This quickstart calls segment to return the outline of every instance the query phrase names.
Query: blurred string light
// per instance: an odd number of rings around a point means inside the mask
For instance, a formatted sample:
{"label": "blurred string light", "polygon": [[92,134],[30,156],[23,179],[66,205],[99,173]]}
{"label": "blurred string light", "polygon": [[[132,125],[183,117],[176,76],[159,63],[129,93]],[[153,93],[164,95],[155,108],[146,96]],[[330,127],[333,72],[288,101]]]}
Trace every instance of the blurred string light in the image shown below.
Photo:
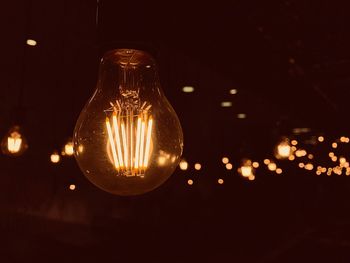
{"label": "blurred string light", "polygon": [[248,116],[244,113],[239,113],[238,115],[237,113],[237,118],[240,119],[244,119]]}
{"label": "blurred string light", "polygon": [[18,125],[14,125],[16,126],[11,127],[7,133],[3,138],[1,142],[1,147],[2,153],[9,156],[13,156],[13,157],[22,155],[27,149],[28,147],[27,141],[23,135],[22,131]]}
{"label": "blurred string light", "polygon": [[338,146],[339,145],[335,142],[332,143],[332,148],[336,149]]}
{"label": "blurred string light", "polygon": [[74,184],[70,184],[69,187],[70,190],[73,191],[76,189],[76,185]]}
{"label": "blurred string light", "polygon": [[225,164],[229,163],[229,158],[227,157],[223,157],[222,159],[222,163]]}
{"label": "blurred string light", "polygon": [[194,92],[194,87],[192,86],[184,86],[182,89],[183,92],[186,93],[190,93]]}
{"label": "blurred string light", "polygon": [[295,156],[298,157],[303,157],[307,155],[307,151],[303,149],[299,149],[295,151]]}
{"label": "blurred string light", "polygon": [[218,184],[223,184],[224,182],[224,180],[220,178],[218,180]]}
{"label": "blurred string light", "polygon": [[74,153],[73,142],[70,140],[68,140],[64,146],[62,151],[62,155],[68,156],[72,156]]}
{"label": "blurred string light", "polygon": [[231,163],[227,163],[225,166],[227,170],[232,170],[233,169],[233,165]]}
{"label": "blurred string light", "polygon": [[202,167],[200,163],[195,163],[194,167],[196,171],[197,170],[201,170],[201,166]]}
{"label": "blurred string light", "polygon": [[183,170],[187,170],[188,168],[188,162],[185,160],[181,160],[179,164],[180,169]]}
{"label": "blurred string light", "polygon": [[230,89],[229,93],[232,95],[234,95],[238,93],[238,90],[236,89]]}
{"label": "blurred string light", "polygon": [[255,170],[253,166],[252,165],[252,161],[249,159],[243,159],[242,162],[241,166],[237,169],[238,173],[240,173],[242,177],[248,178],[250,181],[249,177],[252,178],[254,177],[253,181],[255,178]]}
{"label": "blurred string light", "polygon": [[50,160],[52,163],[56,163],[55,164],[60,162],[60,156],[57,151],[54,151],[50,156]]}
{"label": "blurred string light", "polygon": [[187,182],[187,184],[191,186],[192,184],[193,186],[193,182],[194,183],[192,179],[188,179]]}
{"label": "blurred string light", "polygon": [[222,102],[221,103],[221,107],[231,107],[232,106],[232,102],[228,101],[224,101]]}
{"label": "blurred string light", "polygon": [[33,39],[27,39],[26,42],[27,45],[32,46],[36,46],[37,45],[37,41]]}
{"label": "blurred string light", "polygon": [[318,141],[320,142],[324,142],[324,137],[322,136],[318,136]]}
{"label": "blurred string light", "polygon": [[289,156],[293,154],[292,148],[290,144],[289,139],[285,138],[283,138],[277,145],[275,151],[275,157],[278,159],[285,159],[289,158]]}

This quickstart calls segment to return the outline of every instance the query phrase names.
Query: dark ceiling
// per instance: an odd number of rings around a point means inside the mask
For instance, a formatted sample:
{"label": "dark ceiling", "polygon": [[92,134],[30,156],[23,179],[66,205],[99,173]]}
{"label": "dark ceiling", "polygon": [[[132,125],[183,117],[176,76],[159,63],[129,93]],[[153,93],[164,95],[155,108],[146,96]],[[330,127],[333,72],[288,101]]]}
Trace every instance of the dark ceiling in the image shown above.
{"label": "dark ceiling", "polygon": [[[229,3],[206,1],[199,3],[165,1],[161,3],[100,0],[96,25],[96,0],[64,1],[23,0],[2,2],[0,54],[1,58],[0,132],[2,137],[14,121],[18,107],[24,110],[22,126],[30,147],[24,156],[16,158],[0,155],[0,204],[1,262],[59,262],[63,261],[92,262],[115,260],[126,262],[207,262],[349,262],[349,180],[346,176],[316,177],[313,172],[299,169],[297,163],[281,163],[283,175],[277,176],[264,168],[261,160],[272,157],[274,145],[282,135],[292,136],[315,155],[315,165],[329,165],[328,152],[333,139],[350,134],[347,118],[350,114],[348,101],[350,93],[350,45],[348,3],[339,1],[233,1]],[[184,132],[185,145],[184,156],[191,166],[188,171],[177,171],[162,187],[145,195],[127,198],[113,196],[96,188],[85,179],[72,158],[64,158],[58,166],[49,162],[50,152],[60,148],[71,135],[80,111],[93,92],[96,83],[100,55],[108,48],[126,44],[141,46],[153,53],[157,61],[163,90],[179,116]],[[254,182],[243,180],[236,172],[240,159],[246,157],[261,162]],[[221,162],[223,155],[233,160],[234,169],[227,172]],[[325,145],[309,144],[317,135],[325,135]],[[302,135],[293,133],[293,128],[310,128],[311,132]],[[183,93],[181,88],[188,84],[195,88],[194,93]],[[24,44],[29,37],[38,42],[34,48]],[[349,153],[349,148],[342,146],[337,151],[345,156]],[[222,108],[221,101],[232,101],[232,107]],[[202,163],[202,171],[194,171],[194,162]],[[73,182],[78,188],[70,192],[67,187]],[[246,113],[247,119],[236,118],[239,113]],[[237,89],[238,93],[231,96],[229,89]],[[224,178],[224,185],[217,184],[218,178]],[[192,186],[187,185],[188,178],[195,180]]]}

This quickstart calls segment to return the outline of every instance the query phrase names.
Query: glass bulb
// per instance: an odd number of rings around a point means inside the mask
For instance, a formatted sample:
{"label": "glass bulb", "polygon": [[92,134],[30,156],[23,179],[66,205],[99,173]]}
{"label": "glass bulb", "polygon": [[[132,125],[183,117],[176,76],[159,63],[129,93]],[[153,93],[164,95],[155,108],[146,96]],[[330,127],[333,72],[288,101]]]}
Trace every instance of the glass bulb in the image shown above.
{"label": "glass bulb", "polygon": [[275,157],[278,159],[288,159],[291,154],[292,156],[292,152],[293,154],[292,148],[290,144],[289,139],[285,138],[283,139],[282,139],[276,147],[275,152]]}
{"label": "glass bulb", "polygon": [[183,150],[183,138],[182,129],[178,118],[174,110],[164,95],[161,89],[155,61],[149,54],[143,51],[130,49],[116,49],[106,53],[101,61],[97,86],[96,90],[80,114],[74,132],[74,154],[81,169],[87,178],[94,184],[105,191],[115,194],[124,196],[141,194],[151,191],[164,183],[177,167]]}
{"label": "glass bulb", "polygon": [[57,151],[55,151],[50,155],[50,159],[52,163],[59,163],[60,161],[60,156]]}
{"label": "glass bulb", "polygon": [[3,154],[10,156],[19,156],[23,154],[26,151],[28,147],[27,140],[24,138],[20,128],[18,125],[14,125],[3,138],[1,143],[1,147]]}
{"label": "glass bulb", "polygon": [[69,139],[64,146],[62,150],[62,155],[71,156],[75,153],[74,152],[73,143],[71,139]]}

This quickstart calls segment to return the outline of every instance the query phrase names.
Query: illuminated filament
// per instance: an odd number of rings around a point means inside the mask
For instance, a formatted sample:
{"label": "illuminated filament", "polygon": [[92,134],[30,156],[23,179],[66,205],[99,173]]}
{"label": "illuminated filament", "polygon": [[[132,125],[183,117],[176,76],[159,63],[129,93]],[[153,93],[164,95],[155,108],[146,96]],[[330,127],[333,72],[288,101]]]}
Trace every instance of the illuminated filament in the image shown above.
{"label": "illuminated filament", "polygon": [[19,134],[17,133],[13,133],[10,135],[12,136],[7,138],[7,147],[9,152],[12,153],[16,153],[20,151],[22,143],[22,140]]}
{"label": "illuminated filament", "polygon": [[136,114],[131,110],[127,110],[124,112],[114,111],[111,117],[106,117],[106,126],[108,137],[107,149],[110,159],[118,173],[118,175],[131,176],[143,176],[148,166],[151,152],[153,118],[145,111],[141,111]]}

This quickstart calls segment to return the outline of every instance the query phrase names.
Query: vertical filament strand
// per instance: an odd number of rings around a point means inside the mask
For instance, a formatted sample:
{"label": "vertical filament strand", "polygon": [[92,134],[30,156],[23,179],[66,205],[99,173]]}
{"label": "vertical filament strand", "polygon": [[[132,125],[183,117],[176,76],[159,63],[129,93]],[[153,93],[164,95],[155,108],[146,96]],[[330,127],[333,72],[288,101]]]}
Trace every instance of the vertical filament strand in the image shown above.
{"label": "vertical filament strand", "polygon": [[112,154],[114,162],[115,167],[119,170],[119,165],[117,156],[115,147],[115,143],[113,137],[111,126],[108,118],[106,118],[106,124],[108,135],[109,141],[110,147],[111,145]]}
{"label": "vertical filament strand", "polygon": [[147,114],[147,111],[139,111],[137,115],[133,115],[133,110],[127,109],[124,113],[121,111],[114,111],[111,118],[107,117],[106,120],[106,125],[108,136],[109,148],[111,153],[109,157],[117,170],[121,172],[122,175],[129,176],[142,176],[148,166],[151,152],[152,136],[153,120],[151,116]]}

